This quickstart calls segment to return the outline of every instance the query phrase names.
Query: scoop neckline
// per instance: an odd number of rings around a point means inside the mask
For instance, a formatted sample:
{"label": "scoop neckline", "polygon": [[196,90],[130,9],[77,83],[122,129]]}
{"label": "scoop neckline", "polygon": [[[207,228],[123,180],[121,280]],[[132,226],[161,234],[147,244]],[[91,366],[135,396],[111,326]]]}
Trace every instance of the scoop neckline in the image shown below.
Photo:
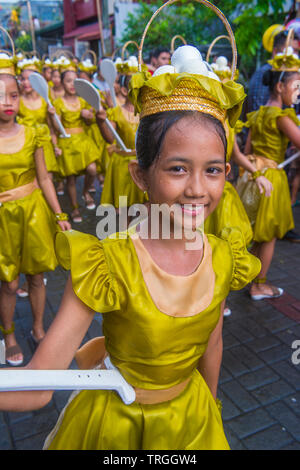
{"label": "scoop neckline", "polygon": [[172,278],[181,279],[191,279],[195,276],[196,277],[203,263],[207,256],[206,243],[206,239],[205,235],[201,232],[202,241],[203,245],[203,250],[202,257],[198,265],[194,271],[190,274],[186,275],[179,275],[171,274],[164,270],[156,263],[143,243],[141,238],[138,233],[135,225],[134,230],[129,232],[130,239],[134,247],[134,240],[136,240],[150,261],[150,262],[154,267],[156,269],[160,272],[165,276]]}

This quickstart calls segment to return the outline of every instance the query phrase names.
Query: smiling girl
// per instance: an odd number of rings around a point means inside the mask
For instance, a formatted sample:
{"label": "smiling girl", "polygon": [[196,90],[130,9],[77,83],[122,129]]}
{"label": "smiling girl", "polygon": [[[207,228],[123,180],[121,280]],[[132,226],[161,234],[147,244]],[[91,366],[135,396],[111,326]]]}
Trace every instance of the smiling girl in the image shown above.
{"label": "smiling girl", "polygon": [[[153,220],[150,209],[148,219],[125,232],[101,241],[92,236],[74,231],[58,235],[56,241],[57,255],[62,266],[71,271],[60,309],[27,369],[61,369],[68,368],[90,325],[95,311],[103,313],[106,355],[135,390],[136,400],[127,407],[115,392],[100,390],[75,393],[46,442],[46,449],[228,449],[220,412],[216,403],[218,380],[222,356],[222,305],[230,290],[242,289],[260,270],[260,262],[246,250],[242,233],[237,229],[224,228],[221,238],[203,233],[198,227],[197,216],[203,212],[206,218],[212,213],[220,200],[230,166],[225,160],[227,143],[224,125],[227,114],[232,126],[239,114],[245,94],[241,85],[231,82],[224,84],[206,75],[183,73],[168,73],[149,78],[148,74],[141,72],[131,77],[130,96],[137,112],[142,113],[136,140],[137,161],[130,161],[129,169],[135,184],[149,195],[149,206],[156,204],[178,208],[182,218],[170,214],[170,236],[166,239],[162,234],[162,220]],[[52,398],[52,392],[0,393],[0,409],[26,410],[43,406]],[[103,363],[103,341],[101,348],[95,350],[89,343],[75,355],[84,369]],[[200,241],[195,250],[187,249],[186,241],[191,241],[191,234]],[[155,227],[159,235],[155,238],[147,237],[145,227],[150,231]],[[175,238],[175,226],[181,223],[183,236]]]}
{"label": "smiling girl", "polygon": [[70,228],[66,215],[62,213],[53,185],[46,168],[43,153],[43,145],[48,136],[43,127],[28,127],[18,124],[15,119],[19,110],[20,96],[18,86],[14,72],[14,61],[8,57],[0,60],[0,278],[1,282],[0,295],[0,329],[4,337],[3,343],[6,349],[6,361],[13,366],[20,365],[23,361],[23,355],[20,348],[16,342],[13,320],[19,276],[20,272],[27,275],[29,298],[31,305],[33,317],[33,327],[31,334],[36,343],[40,342],[45,334],[43,326],[43,316],[45,304],[45,289],[43,281],[43,272],[56,269],[57,263],[53,241],[54,235],[59,228],[63,230]]}

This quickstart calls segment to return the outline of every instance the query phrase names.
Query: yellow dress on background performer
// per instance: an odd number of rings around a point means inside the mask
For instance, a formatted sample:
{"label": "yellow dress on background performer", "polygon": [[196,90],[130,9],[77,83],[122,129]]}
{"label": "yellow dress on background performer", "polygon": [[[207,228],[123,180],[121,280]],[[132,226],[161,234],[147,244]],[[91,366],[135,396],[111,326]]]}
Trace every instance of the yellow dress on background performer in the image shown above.
{"label": "yellow dress on background performer", "polygon": [[58,264],[54,249],[54,236],[58,229],[55,217],[44,197],[41,190],[34,185],[36,174],[34,152],[39,147],[44,147],[44,143],[48,138],[46,127],[32,127],[20,126],[20,130],[16,136],[0,139],[0,192],[3,193],[22,186],[32,184],[32,192],[24,197],[6,202],[1,202],[0,213],[0,280],[7,282],[15,280],[20,273],[32,275],[54,270]]}
{"label": "yellow dress on background performer", "polygon": [[66,138],[58,137],[58,146],[62,151],[62,155],[58,157],[58,169],[60,177],[65,177],[75,175],[84,174],[86,169],[89,164],[101,158],[101,151],[96,145],[92,139],[86,132],[86,125],[81,115],[81,111],[84,109],[90,109],[90,107],[86,101],[79,96],[76,105],[71,107],[68,103],[68,106],[63,98],[59,98],[53,102],[56,111],[67,133],[71,135],[70,138]]}
{"label": "yellow dress on background performer", "polygon": [[[136,388],[136,402],[126,406],[116,392],[100,390],[75,392],[62,412],[57,424],[45,442],[45,449],[118,450],[152,449],[161,450],[230,449],[223,430],[221,414],[207,385],[197,369],[198,361],[205,351],[210,335],[218,323],[221,303],[231,290],[241,289],[257,275],[260,269],[260,262],[246,250],[242,233],[237,229],[223,229],[222,240],[212,235],[204,236],[204,252],[202,260],[195,272],[188,276],[171,275],[162,270],[153,260],[133,226],[128,232],[128,237],[121,236],[100,241],[91,235],[73,231],[58,234],[56,240],[57,256],[61,265],[71,271],[73,290],[80,300],[95,311],[103,313],[103,328],[106,349],[112,362],[131,385]],[[153,398],[173,387],[177,387],[176,396],[167,400]]]}
{"label": "yellow dress on background performer", "polygon": [[47,121],[48,112],[47,103],[43,98],[39,98],[41,105],[39,108],[31,109],[26,106],[22,97],[20,97],[20,105],[17,120],[18,123],[27,126],[44,126],[45,128],[44,132],[45,136],[43,145],[44,155],[46,165],[48,172],[54,173],[58,173],[58,166],[56,157],[54,151],[53,145],[51,140],[51,136]]}
{"label": "yellow dress on background performer", "polygon": [[114,207],[119,208],[119,196],[127,196],[127,207],[137,203],[145,203],[146,197],[142,191],[136,186],[131,177],[128,167],[128,163],[132,160],[136,159],[135,150],[135,137],[139,122],[139,120],[134,114],[127,111],[122,107],[118,106],[107,110],[107,118],[111,121],[116,123],[117,127],[117,131],[127,148],[134,151],[129,157],[125,152],[116,150],[111,154],[109,163],[106,172],[104,184],[101,199],[101,204],[112,204]]}
{"label": "yellow dress on background performer", "polygon": [[[213,213],[205,220],[205,233],[210,233],[219,237],[224,227],[239,227],[243,234],[246,242],[246,246],[249,246],[253,237],[253,233],[250,221],[238,193],[234,187],[229,181],[225,181],[224,191],[217,207]],[[234,144],[235,136],[235,130],[226,121],[227,147],[226,162],[230,162]]]}
{"label": "yellow dress on background performer", "polygon": [[260,243],[270,241],[275,238],[283,238],[286,233],[294,228],[294,223],[288,182],[286,174],[283,169],[276,169],[277,165],[284,161],[285,155],[289,140],[277,127],[277,119],[284,116],[288,116],[298,127],[300,123],[293,108],[288,108],[283,110],[275,106],[261,106],[259,110],[253,112],[248,114],[245,126],[251,128],[251,137],[252,151],[253,155],[264,158],[262,165],[263,169],[263,175],[273,184],[273,190],[270,197],[265,197],[263,193],[259,199],[259,203],[256,218],[253,229],[254,235],[253,240]]}

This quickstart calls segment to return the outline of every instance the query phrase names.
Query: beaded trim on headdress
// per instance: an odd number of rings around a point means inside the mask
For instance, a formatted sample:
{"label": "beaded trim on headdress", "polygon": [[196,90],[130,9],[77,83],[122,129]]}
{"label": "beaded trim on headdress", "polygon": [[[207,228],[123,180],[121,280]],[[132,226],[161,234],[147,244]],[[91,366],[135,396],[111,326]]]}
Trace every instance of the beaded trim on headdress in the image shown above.
{"label": "beaded trim on headdress", "polygon": [[[185,45],[177,48],[171,58],[171,65],[165,65],[157,69],[151,77],[141,70],[143,44],[147,30],[152,21],[165,6],[174,3],[179,0],[169,0],[155,12],[147,26],[143,35],[139,51],[139,73],[133,75],[129,87],[129,96],[135,107],[136,113],[140,113],[141,118],[164,111],[183,110],[193,110],[209,114],[224,123],[227,117],[231,126],[233,127],[241,112],[243,102],[246,96],[242,85],[235,83],[232,79],[223,83],[213,71],[210,65],[202,59],[201,54],[196,47]],[[233,51],[233,57],[232,78],[236,69],[236,48],[233,34],[228,22],[222,13],[216,7],[206,0],[197,1],[214,10],[222,20],[229,35]]]}

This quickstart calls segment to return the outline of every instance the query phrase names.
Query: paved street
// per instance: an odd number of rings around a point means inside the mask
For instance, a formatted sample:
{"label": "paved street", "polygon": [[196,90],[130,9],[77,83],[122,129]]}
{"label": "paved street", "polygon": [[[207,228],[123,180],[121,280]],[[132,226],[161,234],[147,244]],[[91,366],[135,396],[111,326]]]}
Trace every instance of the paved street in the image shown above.
{"label": "paved street", "polygon": [[[219,397],[223,403],[223,415],[225,430],[230,445],[233,450],[246,449],[270,450],[281,449],[300,450],[300,365],[294,365],[292,361],[292,343],[300,338],[300,246],[286,241],[278,241],[276,248],[276,253],[268,278],[276,285],[285,288],[285,295],[278,300],[253,302],[249,298],[247,289],[229,294],[228,304],[232,309],[232,315],[224,320],[224,352],[219,391]],[[44,409],[30,413],[0,413],[0,449],[33,450],[41,449],[46,436],[55,424],[61,409],[65,404],[70,392],[55,392],[53,399]],[[56,314],[68,274],[58,267],[55,272],[47,273],[47,302],[45,314],[45,328],[49,326]],[[18,299],[16,311],[16,335],[28,361],[34,351],[34,345],[30,337],[31,323],[31,313],[28,299]],[[72,225],[77,229],[94,235],[98,219],[93,211],[84,210],[82,212],[84,219],[82,224]],[[101,315],[96,315],[85,339],[101,335]],[[294,213],[298,232],[300,232],[300,207],[296,207]],[[61,200],[64,210],[69,211],[67,199],[63,196]],[[99,187],[95,199],[99,203]]]}

